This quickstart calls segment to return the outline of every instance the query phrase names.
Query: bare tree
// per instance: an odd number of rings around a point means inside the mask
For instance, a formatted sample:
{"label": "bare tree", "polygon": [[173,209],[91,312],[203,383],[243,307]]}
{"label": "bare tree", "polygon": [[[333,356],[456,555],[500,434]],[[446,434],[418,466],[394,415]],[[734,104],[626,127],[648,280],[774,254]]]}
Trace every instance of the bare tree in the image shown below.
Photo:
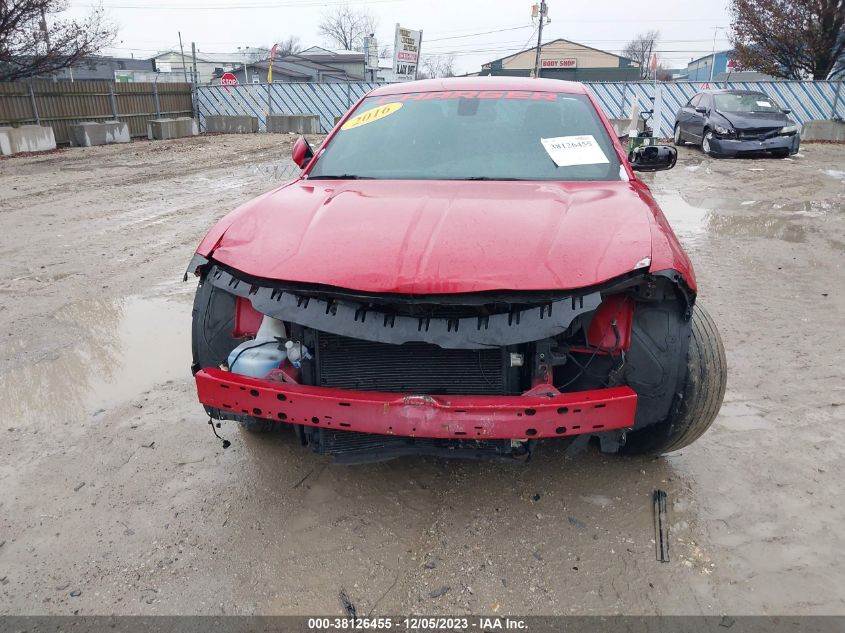
{"label": "bare tree", "polygon": [[839,74],[845,66],[845,3],[841,0],[731,0],[732,28],[731,40],[739,67],[760,71],[774,76],[792,79],[810,78],[824,80]]}
{"label": "bare tree", "polygon": [[318,28],[319,33],[330,43],[346,50],[363,50],[363,42],[365,37],[375,32],[378,25],[377,19],[370,13],[364,10],[356,10],[347,5],[336,6],[333,11],[324,14]]}
{"label": "bare tree", "polygon": [[662,82],[670,81],[674,78],[671,69],[666,68],[662,63],[659,63],[655,73],[657,81],[664,81]]}
{"label": "bare tree", "polygon": [[659,38],[659,31],[652,30],[647,32],[638,34],[633,40],[629,42],[623,50],[623,56],[628,58],[638,64],[641,78],[649,78],[651,71],[650,65],[652,57],[655,52],[657,42]]}
{"label": "bare tree", "polygon": [[[293,35],[279,40],[278,39],[276,54],[276,58],[284,57],[301,51],[300,37]],[[262,46],[249,46],[242,49],[239,48],[240,52],[244,54],[249,62],[253,63],[269,59],[272,47],[267,45]]]}
{"label": "bare tree", "polygon": [[283,57],[288,55],[297,53],[302,50],[301,42],[299,36],[292,35],[278,40],[276,57]]}
{"label": "bare tree", "polygon": [[419,74],[419,78],[443,78],[455,76],[455,60],[453,55],[443,56],[430,55],[423,58]]}
{"label": "bare tree", "polygon": [[270,53],[270,47],[266,46],[250,46],[239,49],[249,62],[253,63],[267,59]]}
{"label": "bare tree", "polygon": [[56,17],[69,7],[68,0],[0,0],[0,81],[12,81],[33,76],[47,74],[73,65],[85,58],[94,55],[113,42],[116,35],[116,28],[104,16],[102,8],[96,8],[83,20],[60,19]]}

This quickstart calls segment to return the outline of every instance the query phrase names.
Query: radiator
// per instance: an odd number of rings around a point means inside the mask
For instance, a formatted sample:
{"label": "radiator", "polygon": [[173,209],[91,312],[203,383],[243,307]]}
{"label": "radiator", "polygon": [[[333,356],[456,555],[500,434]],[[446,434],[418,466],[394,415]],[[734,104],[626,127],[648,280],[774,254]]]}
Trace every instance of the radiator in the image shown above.
{"label": "radiator", "polygon": [[317,385],[347,389],[420,394],[467,395],[500,395],[505,393],[504,351],[500,349],[473,350],[447,349],[424,343],[396,345],[354,339],[317,331]]}

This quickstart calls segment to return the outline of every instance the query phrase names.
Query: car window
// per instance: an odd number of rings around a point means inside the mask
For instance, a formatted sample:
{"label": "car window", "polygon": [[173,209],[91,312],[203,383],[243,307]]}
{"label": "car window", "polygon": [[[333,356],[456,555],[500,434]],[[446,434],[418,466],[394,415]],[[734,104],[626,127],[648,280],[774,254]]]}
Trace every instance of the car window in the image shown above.
{"label": "car window", "polygon": [[720,93],[715,96],[716,109],[725,112],[780,112],[781,110],[773,100],[763,93]]}
{"label": "car window", "polygon": [[701,94],[697,94],[691,98],[687,105],[687,106],[691,108],[695,108],[700,100],[702,95]]}
{"label": "car window", "polygon": [[594,180],[620,180],[620,164],[613,143],[592,103],[586,96],[525,91],[479,91],[475,90],[401,94],[366,98],[320,153],[308,178],[351,177],[389,179]]}

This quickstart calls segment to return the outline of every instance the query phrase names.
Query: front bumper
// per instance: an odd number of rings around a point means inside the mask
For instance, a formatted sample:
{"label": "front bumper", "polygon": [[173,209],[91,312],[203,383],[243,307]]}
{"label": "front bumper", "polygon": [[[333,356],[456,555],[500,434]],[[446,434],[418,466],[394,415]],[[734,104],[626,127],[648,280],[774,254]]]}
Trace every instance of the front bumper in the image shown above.
{"label": "front bumper", "polygon": [[713,137],[710,142],[711,150],[717,154],[731,156],[743,153],[767,153],[788,151],[790,155],[799,152],[800,140],[798,133],[787,136],[777,136],[762,140],[744,140],[727,138]]}
{"label": "front bumper", "polygon": [[533,439],[570,436],[633,428],[638,396],[628,386],[577,392],[561,393],[550,387],[547,394],[536,388],[526,394],[514,396],[436,396],[360,391],[271,382],[207,367],[195,374],[199,401],[206,406],[232,415],[249,416],[320,428],[376,434],[426,438],[457,439]]}

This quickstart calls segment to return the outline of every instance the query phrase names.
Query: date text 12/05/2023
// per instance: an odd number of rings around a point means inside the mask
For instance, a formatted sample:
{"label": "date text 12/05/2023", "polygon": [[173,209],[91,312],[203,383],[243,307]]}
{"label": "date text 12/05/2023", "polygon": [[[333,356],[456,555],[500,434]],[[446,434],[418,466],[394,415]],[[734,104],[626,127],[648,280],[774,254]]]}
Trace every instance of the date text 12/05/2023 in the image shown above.
{"label": "date text 12/05/2023", "polygon": [[307,622],[307,630],[398,630],[415,631],[422,630],[429,631],[446,630],[450,631],[469,630],[491,631],[496,630],[527,630],[526,620],[519,618],[488,616],[482,616],[470,618],[464,617],[429,617],[425,616],[403,617],[357,617],[351,616],[332,618],[309,618]]}

